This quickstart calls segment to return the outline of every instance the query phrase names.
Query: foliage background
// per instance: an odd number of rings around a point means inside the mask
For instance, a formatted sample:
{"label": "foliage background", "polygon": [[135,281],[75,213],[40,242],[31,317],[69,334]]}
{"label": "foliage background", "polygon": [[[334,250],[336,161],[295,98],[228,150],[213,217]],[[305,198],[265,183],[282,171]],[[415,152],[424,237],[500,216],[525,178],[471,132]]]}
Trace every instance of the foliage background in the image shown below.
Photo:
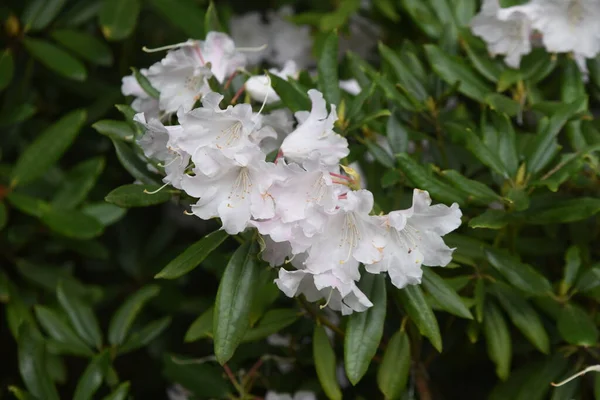
{"label": "foliage background", "polygon": [[[600,398],[600,380],[589,376],[555,390],[549,384],[599,360],[597,298],[600,289],[598,152],[600,144],[597,110],[600,67],[598,60],[589,60],[590,78],[586,83],[570,58],[534,51],[515,72],[487,55],[482,43],[464,29],[480,5],[470,0],[377,0],[370,10],[360,10],[357,1],[219,1],[207,16],[208,2],[189,0],[30,0],[6,0],[0,8],[3,50],[0,56],[1,125],[0,212],[0,300],[2,304],[0,398],[99,398],[112,392],[113,398],[125,398],[126,387],[133,398],[163,398],[167,387],[178,381],[200,399],[235,391],[217,362],[181,362],[213,355],[212,339],[183,340],[192,322],[213,304],[221,275],[238,243],[229,238],[192,272],[174,280],[157,280],[153,277],[184,250],[219,226],[183,215],[178,195],[153,198],[161,205],[125,209],[104,201],[110,191],[133,180],[130,174],[140,162],[129,138],[136,129],[113,104],[127,104],[120,92],[121,77],[159,59],[140,50],[200,37],[236,13],[277,8],[284,3],[296,6],[296,21],[313,26],[319,71],[357,79],[364,90],[358,97],[341,94],[347,112],[338,129],[351,140],[351,160],[360,160],[379,207],[386,212],[408,204],[413,186],[428,190],[435,202],[459,202],[464,215],[462,228],[446,240],[458,250],[450,267],[427,273],[424,285],[401,290],[388,286],[383,339],[365,377],[355,386],[343,388],[343,398],[390,398],[502,398],[535,399]],[[252,318],[255,323],[268,310],[285,310],[289,323],[282,331],[293,335],[295,347],[275,348],[262,339],[240,345],[228,366],[244,378],[264,353],[297,360],[295,372],[282,375],[272,358],[264,359],[251,393],[262,396],[266,389],[291,392],[306,387],[324,398],[340,396],[330,364],[311,349],[314,321],[329,318],[317,307],[286,299],[270,282],[275,273],[263,268],[261,294]],[[383,28],[380,43],[367,62],[353,53],[345,54],[338,72],[334,53],[337,35],[346,36],[349,17],[358,12]],[[320,87],[329,99],[341,95],[331,84],[303,76],[297,88]],[[287,107],[302,101],[302,92],[280,83],[277,89]],[[375,142],[375,131],[386,136],[395,155],[388,154]],[[337,362],[344,360],[344,341],[334,341]],[[349,318],[341,320],[340,333],[345,334]],[[364,162],[367,151],[376,161]],[[409,140],[417,145],[409,156]],[[101,331],[102,345],[94,349]],[[317,377],[314,362],[322,366]]]}

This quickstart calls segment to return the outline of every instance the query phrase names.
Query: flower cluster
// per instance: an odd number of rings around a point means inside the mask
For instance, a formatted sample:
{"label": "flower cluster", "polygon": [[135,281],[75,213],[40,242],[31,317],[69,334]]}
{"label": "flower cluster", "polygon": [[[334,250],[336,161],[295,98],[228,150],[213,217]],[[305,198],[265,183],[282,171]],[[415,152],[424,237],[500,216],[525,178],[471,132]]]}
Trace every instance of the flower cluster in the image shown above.
{"label": "flower cluster", "polygon": [[[192,213],[202,219],[220,218],[224,231],[235,235],[249,228],[256,228],[261,235],[262,257],[273,266],[283,266],[275,283],[289,298],[302,294],[310,301],[323,300],[331,308],[344,314],[365,310],[373,304],[356,285],[361,276],[359,265],[363,263],[366,273],[388,273],[393,284],[398,287],[421,283],[422,265],[443,266],[450,262],[452,251],[440,237],[459,227],[461,215],[458,205],[433,205],[427,192],[414,190],[412,208],[392,212],[386,215],[373,215],[374,200],[371,191],[359,189],[357,175],[351,168],[339,164],[349,153],[348,141],[333,130],[337,120],[336,105],[332,104],[329,110],[322,94],[314,88],[308,91],[312,110],[295,113],[296,125],[287,118],[287,111],[279,110],[270,114],[254,113],[250,104],[229,105],[224,110],[220,106],[223,96],[207,88],[206,78],[211,75],[222,81],[246,61],[228,36],[210,32],[205,41],[188,41],[170,50],[165,58],[148,69],[145,76],[159,90],[158,113],[141,112],[134,117],[146,130],[139,143],[146,156],[159,162],[164,168],[164,181],[199,200],[190,208]],[[178,125],[164,126],[158,116],[176,111]],[[276,161],[267,162],[267,155],[273,150],[278,150]],[[135,101],[146,101],[139,94]],[[199,98],[201,106],[193,108]],[[266,92],[263,106],[270,95]]]}
{"label": "flower cluster", "polygon": [[519,67],[521,57],[529,53],[537,38],[541,39],[541,43],[549,53],[573,53],[574,57],[582,71],[587,72],[585,60],[596,56],[600,51],[600,26],[597,22],[600,18],[600,0],[531,0],[526,4],[505,8],[501,8],[498,0],[484,0],[480,13],[473,19],[471,26],[473,33],[487,42],[490,53],[505,55],[505,62],[514,69]]}

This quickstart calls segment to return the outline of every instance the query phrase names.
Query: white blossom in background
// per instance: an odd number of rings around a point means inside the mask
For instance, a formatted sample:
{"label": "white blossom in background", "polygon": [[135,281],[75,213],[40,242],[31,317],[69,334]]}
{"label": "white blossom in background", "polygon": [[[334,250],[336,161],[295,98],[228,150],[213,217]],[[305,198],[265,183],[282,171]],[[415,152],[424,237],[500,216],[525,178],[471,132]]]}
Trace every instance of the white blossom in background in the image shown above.
{"label": "white blossom in background", "polygon": [[361,88],[356,79],[352,79],[348,80],[340,80],[339,85],[341,89],[353,95],[356,95],[360,93],[362,89]]}
{"label": "white blossom in background", "polygon": [[[229,25],[231,36],[238,47],[251,48],[260,48],[261,46],[268,45],[270,40],[270,33],[268,24],[264,22],[260,12],[253,11],[242,15],[232,17]],[[268,58],[270,50],[268,46],[264,51],[246,52],[246,57],[249,65],[256,65]]]}
{"label": "white blossom in background", "polygon": [[297,25],[285,19],[294,13],[292,8],[288,6],[284,6],[275,12],[271,11],[267,13],[269,23],[268,26],[270,39],[269,44],[270,53],[268,60],[273,64],[282,67],[290,60],[294,61],[299,68],[303,69],[311,65],[314,61],[311,55],[313,41],[310,27],[305,25]]}
{"label": "white blossom in background", "polygon": [[316,395],[312,392],[306,391],[300,391],[296,392],[293,396],[289,394],[285,393],[278,393],[273,391],[269,391],[265,396],[264,400],[315,400],[317,399]]}
{"label": "white blossom in background", "polygon": [[[245,89],[252,99],[258,102],[264,102],[267,104],[272,104],[281,100],[272,87],[270,79],[267,75],[259,75],[257,76],[253,76],[246,81],[245,85]],[[286,80],[290,77],[296,79],[299,71],[294,61],[291,60],[286,62],[281,70],[274,68],[270,69],[269,72],[285,80]]]}
{"label": "white blossom in background", "polygon": [[489,53],[493,56],[500,55],[505,55],[504,61],[507,65],[513,68],[519,68],[520,63],[522,56],[530,53],[532,48],[531,43],[532,25],[529,16],[525,13],[518,11],[513,12],[506,16],[500,17],[500,7],[499,0],[484,0],[480,13],[475,16],[471,22],[471,29],[474,35],[481,37],[487,44]]}

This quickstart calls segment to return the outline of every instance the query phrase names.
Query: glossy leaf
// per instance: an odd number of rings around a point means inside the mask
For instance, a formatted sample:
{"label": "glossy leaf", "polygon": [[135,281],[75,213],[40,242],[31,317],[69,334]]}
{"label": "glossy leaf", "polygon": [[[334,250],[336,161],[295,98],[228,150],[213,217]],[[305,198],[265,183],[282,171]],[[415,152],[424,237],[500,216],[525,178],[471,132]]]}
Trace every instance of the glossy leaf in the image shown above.
{"label": "glossy leaf", "polygon": [[440,352],[442,351],[442,340],[440,330],[435,316],[424,296],[419,286],[410,285],[396,292],[404,310],[415,324],[421,334],[429,339],[434,347]]}
{"label": "glossy leaf", "polygon": [[562,223],[568,223],[583,220],[597,215],[600,211],[600,199],[589,197],[581,197],[577,198],[564,200],[558,200],[544,207],[528,210],[522,214],[523,217],[528,224],[539,225]]}
{"label": "glossy leaf", "polygon": [[563,308],[558,317],[557,326],[560,334],[564,340],[573,345],[586,346],[591,346],[597,343],[599,335],[598,329],[590,315],[585,310],[574,304],[568,304]]}
{"label": "glossy leaf", "polygon": [[319,381],[327,397],[331,400],[342,400],[342,395],[336,376],[336,360],[334,351],[330,343],[324,328],[318,325],[315,325],[313,336],[313,357],[316,370]]}
{"label": "glossy leaf", "polygon": [[123,343],[126,338],[131,327],[136,317],[147,302],[158,295],[160,288],[156,285],[148,285],[139,290],[135,293],[127,298],[123,304],[119,307],[111,319],[108,331],[108,339],[110,344],[115,345],[119,345]]}
{"label": "glossy leaf", "polygon": [[144,207],[161,204],[170,200],[172,196],[172,190],[156,185],[149,185],[128,184],[119,187],[111,191],[104,199],[108,202],[123,208]]}
{"label": "glossy leaf", "polygon": [[129,124],[125,122],[120,121],[108,120],[101,120],[93,124],[92,127],[99,133],[109,137],[109,138],[119,140],[131,142],[135,138],[135,133]]}
{"label": "glossy leaf", "polygon": [[197,318],[194,321],[188,329],[185,335],[184,342],[191,342],[208,337],[211,337],[213,334],[213,317],[214,309],[215,308],[211,307],[203,313]]}
{"label": "glossy leaf", "polygon": [[189,272],[195,268],[214,250],[229,236],[224,230],[219,230],[205,236],[205,237],[189,247],[182,253],[174,259],[154,277],[157,279],[175,279]]}
{"label": "glossy leaf", "polygon": [[311,103],[307,94],[300,91],[289,82],[269,72],[269,75],[272,87],[281,99],[284,105],[288,107],[293,112],[306,110],[307,111],[311,109]]}
{"label": "glossy leaf", "polygon": [[399,330],[392,337],[388,343],[381,363],[378,370],[377,377],[378,387],[385,396],[386,399],[392,400],[400,398],[407,384],[410,372],[411,358],[410,344],[407,333]]}
{"label": "glossy leaf", "polygon": [[273,309],[266,312],[264,316],[260,320],[256,326],[247,331],[243,339],[244,342],[254,342],[263,339],[272,334],[276,334],[277,333],[294,323],[298,319],[300,315],[297,310],[291,309]]}
{"label": "glossy leaf", "polygon": [[11,173],[11,185],[13,186],[25,184],[35,180],[44,174],[48,168],[57,162],[74,140],[86,119],[86,112],[83,110],[76,110],[62,117],[62,118],[42,132],[25,150],[21,155]]}
{"label": "glossy leaf", "polygon": [[130,383],[128,382],[123,382],[110,394],[103,398],[103,400],[126,400],[129,392],[130,387]]}
{"label": "glossy leaf", "polygon": [[60,304],[66,312],[71,324],[79,336],[88,344],[99,349],[102,344],[102,336],[98,322],[91,307],[81,298],[77,294],[71,287],[63,282],[59,282],[57,289],[57,297]]}
{"label": "glossy leaf", "polygon": [[28,2],[27,6],[23,13],[22,20],[25,31],[37,31],[42,30],[48,26],[56,17],[64,6],[67,0],[33,0]]}
{"label": "glossy leaf", "polygon": [[338,105],[340,103],[341,95],[339,86],[338,67],[338,34],[335,32],[331,32],[326,37],[317,63],[319,87],[323,94],[326,101],[330,104]]}
{"label": "glossy leaf", "polygon": [[387,136],[389,144],[391,148],[394,153],[403,153],[407,152],[409,139],[407,130],[405,126],[393,115],[388,118],[387,127]]}
{"label": "glossy leaf", "polygon": [[56,400],[60,399],[58,393],[53,383],[45,366],[46,354],[46,347],[42,338],[34,329],[31,325],[26,323],[19,329],[18,344],[18,363],[21,376],[26,387],[35,397],[41,399]]}
{"label": "glossy leaf", "polygon": [[12,52],[10,49],[5,49],[0,55],[0,91],[4,90],[11,82],[13,77],[14,71],[14,64]]}
{"label": "glossy leaf", "polygon": [[157,89],[154,88],[146,76],[141,73],[138,69],[132,67],[131,69],[135,78],[140,86],[147,94],[156,99],[158,99],[160,94]]}
{"label": "glossy leaf", "polygon": [[99,203],[93,203],[83,206],[81,210],[83,213],[92,217],[106,227],[116,222],[121,219],[124,215],[126,211],[125,209],[116,206],[105,202]]}
{"label": "glossy leaf", "polygon": [[507,379],[509,375],[512,355],[512,344],[510,334],[505,320],[501,312],[493,302],[487,302],[485,309],[485,316],[483,322],[485,336],[486,338],[488,354],[490,358],[496,365],[496,373],[499,378],[503,380]]}
{"label": "glossy leaf", "polygon": [[346,374],[353,385],[356,385],[366,373],[372,359],[375,355],[383,334],[387,303],[385,275],[381,274],[378,275],[368,274],[361,279],[359,286],[361,290],[371,301],[374,304],[364,312],[351,314],[347,322],[344,341],[344,362]]}
{"label": "glossy leaf", "polygon": [[478,203],[486,205],[496,201],[502,201],[502,198],[486,185],[478,181],[467,178],[465,176],[454,170],[445,170],[440,174],[445,178],[455,187],[469,195],[469,199]]}
{"label": "glossy leaf", "polygon": [[204,9],[192,0],[150,0],[151,5],[170,22],[174,26],[180,29],[189,37],[194,38],[201,38],[205,35],[204,26],[205,14]]}
{"label": "glossy leaf", "polygon": [[172,318],[168,316],[148,323],[139,330],[132,333],[118,349],[120,354],[139,349],[146,346],[163,333],[170,325]]}
{"label": "glossy leaf", "polygon": [[75,390],[73,397],[74,400],[85,400],[92,399],[94,395],[100,387],[109,367],[110,359],[109,351],[105,351],[93,357],[80,378]]}
{"label": "glossy leaf", "polygon": [[382,43],[379,43],[379,50],[382,56],[391,66],[400,84],[416,97],[416,99],[422,102],[426,100],[428,96],[427,90],[419,80],[403,62],[399,56],[392,50]]}
{"label": "glossy leaf", "polygon": [[94,36],[74,30],[66,29],[52,31],[52,38],[66,48],[83,59],[97,65],[104,66],[110,66],[113,62],[113,57],[110,48],[103,42],[99,40]]}
{"label": "glossy leaf", "polygon": [[103,0],[103,5],[99,15],[99,22],[103,33],[107,40],[121,40],[126,38],[131,35],[136,24],[141,5],[139,0]]}
{"label": "glossy leaf", "polygon": [[52,338],[68,346],[69,351],[76,355],[90,356],[94,354],[89,347],[55,311],[45,306],[37,305],[35,308],[35,315],[40,324],[48,334]]}
{"label": "glossy leaf", "polygon": [[429,294],[440,306],[444,310],[459,317],[469,319],[473,319],[472,315],[459,296],[450,285],[449,285],[438,275],[429,268],[423,268],[423,278],[422,285]]}
{"label": "glossy leaf", "polygon": [[104,169],[105,163],[105,159],[101,157],[95,157],[82,162],[74,166],[67,174],[64,182],[61,188],[54,197],[51,203],[53,207],[57,207],[63,209],[70,209],[74,208],[84,201],[86,197],[94,186],[98,177]]}
{"label": "glossy leaf", "polygon": [[98,236],[102,234],[104,230],[104,226],[94,218],[79,211],[53,208],[50,208],[41,215],[41,221],[54,232],[63,236],[74,239],[90,239]]}
{"label": "glossy leaf", "polygon": [[217,293],[213,318],[214,346],[215,356],[220,364],[227,362],[233,355],[237,347],[241,342],[249,326],[250,311],[259,270],[255,260],[257,254],[256,245],[247,242],[238,248],[231,258],[226,268],[220,283]]}
{"label": "glossy leaf", "polygon": [[497,151],[491,149],[487,146],[484,143],[476,134],[469,130],[465,131],[466,141],[466,147],[479,161],[504,178],[508,178],[510,174],[507,168],[499,157]]}
{"label": "glossy leaf", "polygon": [[152,174],[148,170],[146,165],[128,145],[119,140],[111,139],[116,151],[117,156],[123,167],[135,178],[146,184],[157,184],[158,179]]}
{"label": "glossy leaf", "polygon": [[26,38],[23,41],[25,47],[33,57],[48,68],[61,75],[67,78],[78,81],[84,81],[87,77],[87,73],[83,64],[78,60],[65,51],[51,43],[40,39]]}
{"label": "glossy leaf", "polygon": [[527,293],[534,295],[542,295],[551,291],[551,286],[548,280],[540,273],[530,266],[521,262],[515,257],[509,254],[505,251],[486,249],[485,252],[487,258],[490,263],[506,280],[517,288]]}
{"label": "glossy leaf", "polygon": [[469,222],[469,227],[474,228],[500,229],[504,227],[511,222],[512,218],[511,214],[506,213],[505,211],[492,209],[487,209],[486,211],[479,215],[473,218]]}

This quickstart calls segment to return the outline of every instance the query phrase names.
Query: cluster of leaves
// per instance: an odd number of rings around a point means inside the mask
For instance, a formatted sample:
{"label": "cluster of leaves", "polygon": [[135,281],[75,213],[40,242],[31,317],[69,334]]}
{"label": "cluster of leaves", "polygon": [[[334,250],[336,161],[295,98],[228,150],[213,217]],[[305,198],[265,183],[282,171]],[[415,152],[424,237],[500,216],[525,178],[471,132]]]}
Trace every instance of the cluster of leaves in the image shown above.
{"label": "cluster of leaves", "polygon": [[[476,0],[375,0],[369,18],[384,29],[375,64],[350,52],[338,63],[338,41],[361,2],[299,2],[295,21],[314,26],[318,78],[303,72],[296,81],[270,76],[283,105],[293,111],[308,109],[307,90],[315,86],[339,109],[338,131],[350,140],[350,161],[359,161],[381,212],[408,206],[413,186],[429,191],[434,201],[461,205],[464,227],[445,238],[455,251],[452,263],[445,269],[424,269],[423,285],[397,290],[381,276],[365,275],[360,288],[375,304],[369,311],[342,318],[338,325],[317,305],[284,297],[272,283],[276,273],[260,261],[252,233],[229,238],[215,223],[182,216],[186,198],[170,188],[148,196],[160,186],[160,176],[150,171],[134,140],[142,134],[118,89],[130,65],[148,65],[151,59],[138,50],[144,45],[161,45],[204,36],[207,30],[225,29],[228,16],[249,6],[190,0],[94,0],[82,2],[63,0],[8,1],[1,9],[6,45],[0,56],[1,109],[0,236],[0,301],[5,311],[0,335],[4,373],[0,386],[20,399],[150,398],[179,382],[196,398],[247,398],[269,389],[287,393],[306,388],[326,398],[413,398],[464,398],[467,386],[470,398],[533,399],[600,398],[600,379],[581,379],[552,390],[549,384],[599,360],[597,301],[600,291],[599,167],[600,125],[594,115],[600,101],[600,60],[589,60],[590,79],[586,83],[572,59],[537,50],[523,59],[521,70],[514,70],[489,57],[482,43],[469,34],[467,24],[480,6]],[[341,91],[337,83],[340,78],[356,78],[363,90],[356,97]],[[264,339],[275,332],[290,336],[289,346],[275,347]],[[215,87],[230,101],[243,78],[238,76],[231,88]],[[351,385],[341,388],[335,372],[341,362]],[[377,134],[385,135],[394,155],[377,144]],[[294,363],[292,374],[277,370],[281,362]]]}

